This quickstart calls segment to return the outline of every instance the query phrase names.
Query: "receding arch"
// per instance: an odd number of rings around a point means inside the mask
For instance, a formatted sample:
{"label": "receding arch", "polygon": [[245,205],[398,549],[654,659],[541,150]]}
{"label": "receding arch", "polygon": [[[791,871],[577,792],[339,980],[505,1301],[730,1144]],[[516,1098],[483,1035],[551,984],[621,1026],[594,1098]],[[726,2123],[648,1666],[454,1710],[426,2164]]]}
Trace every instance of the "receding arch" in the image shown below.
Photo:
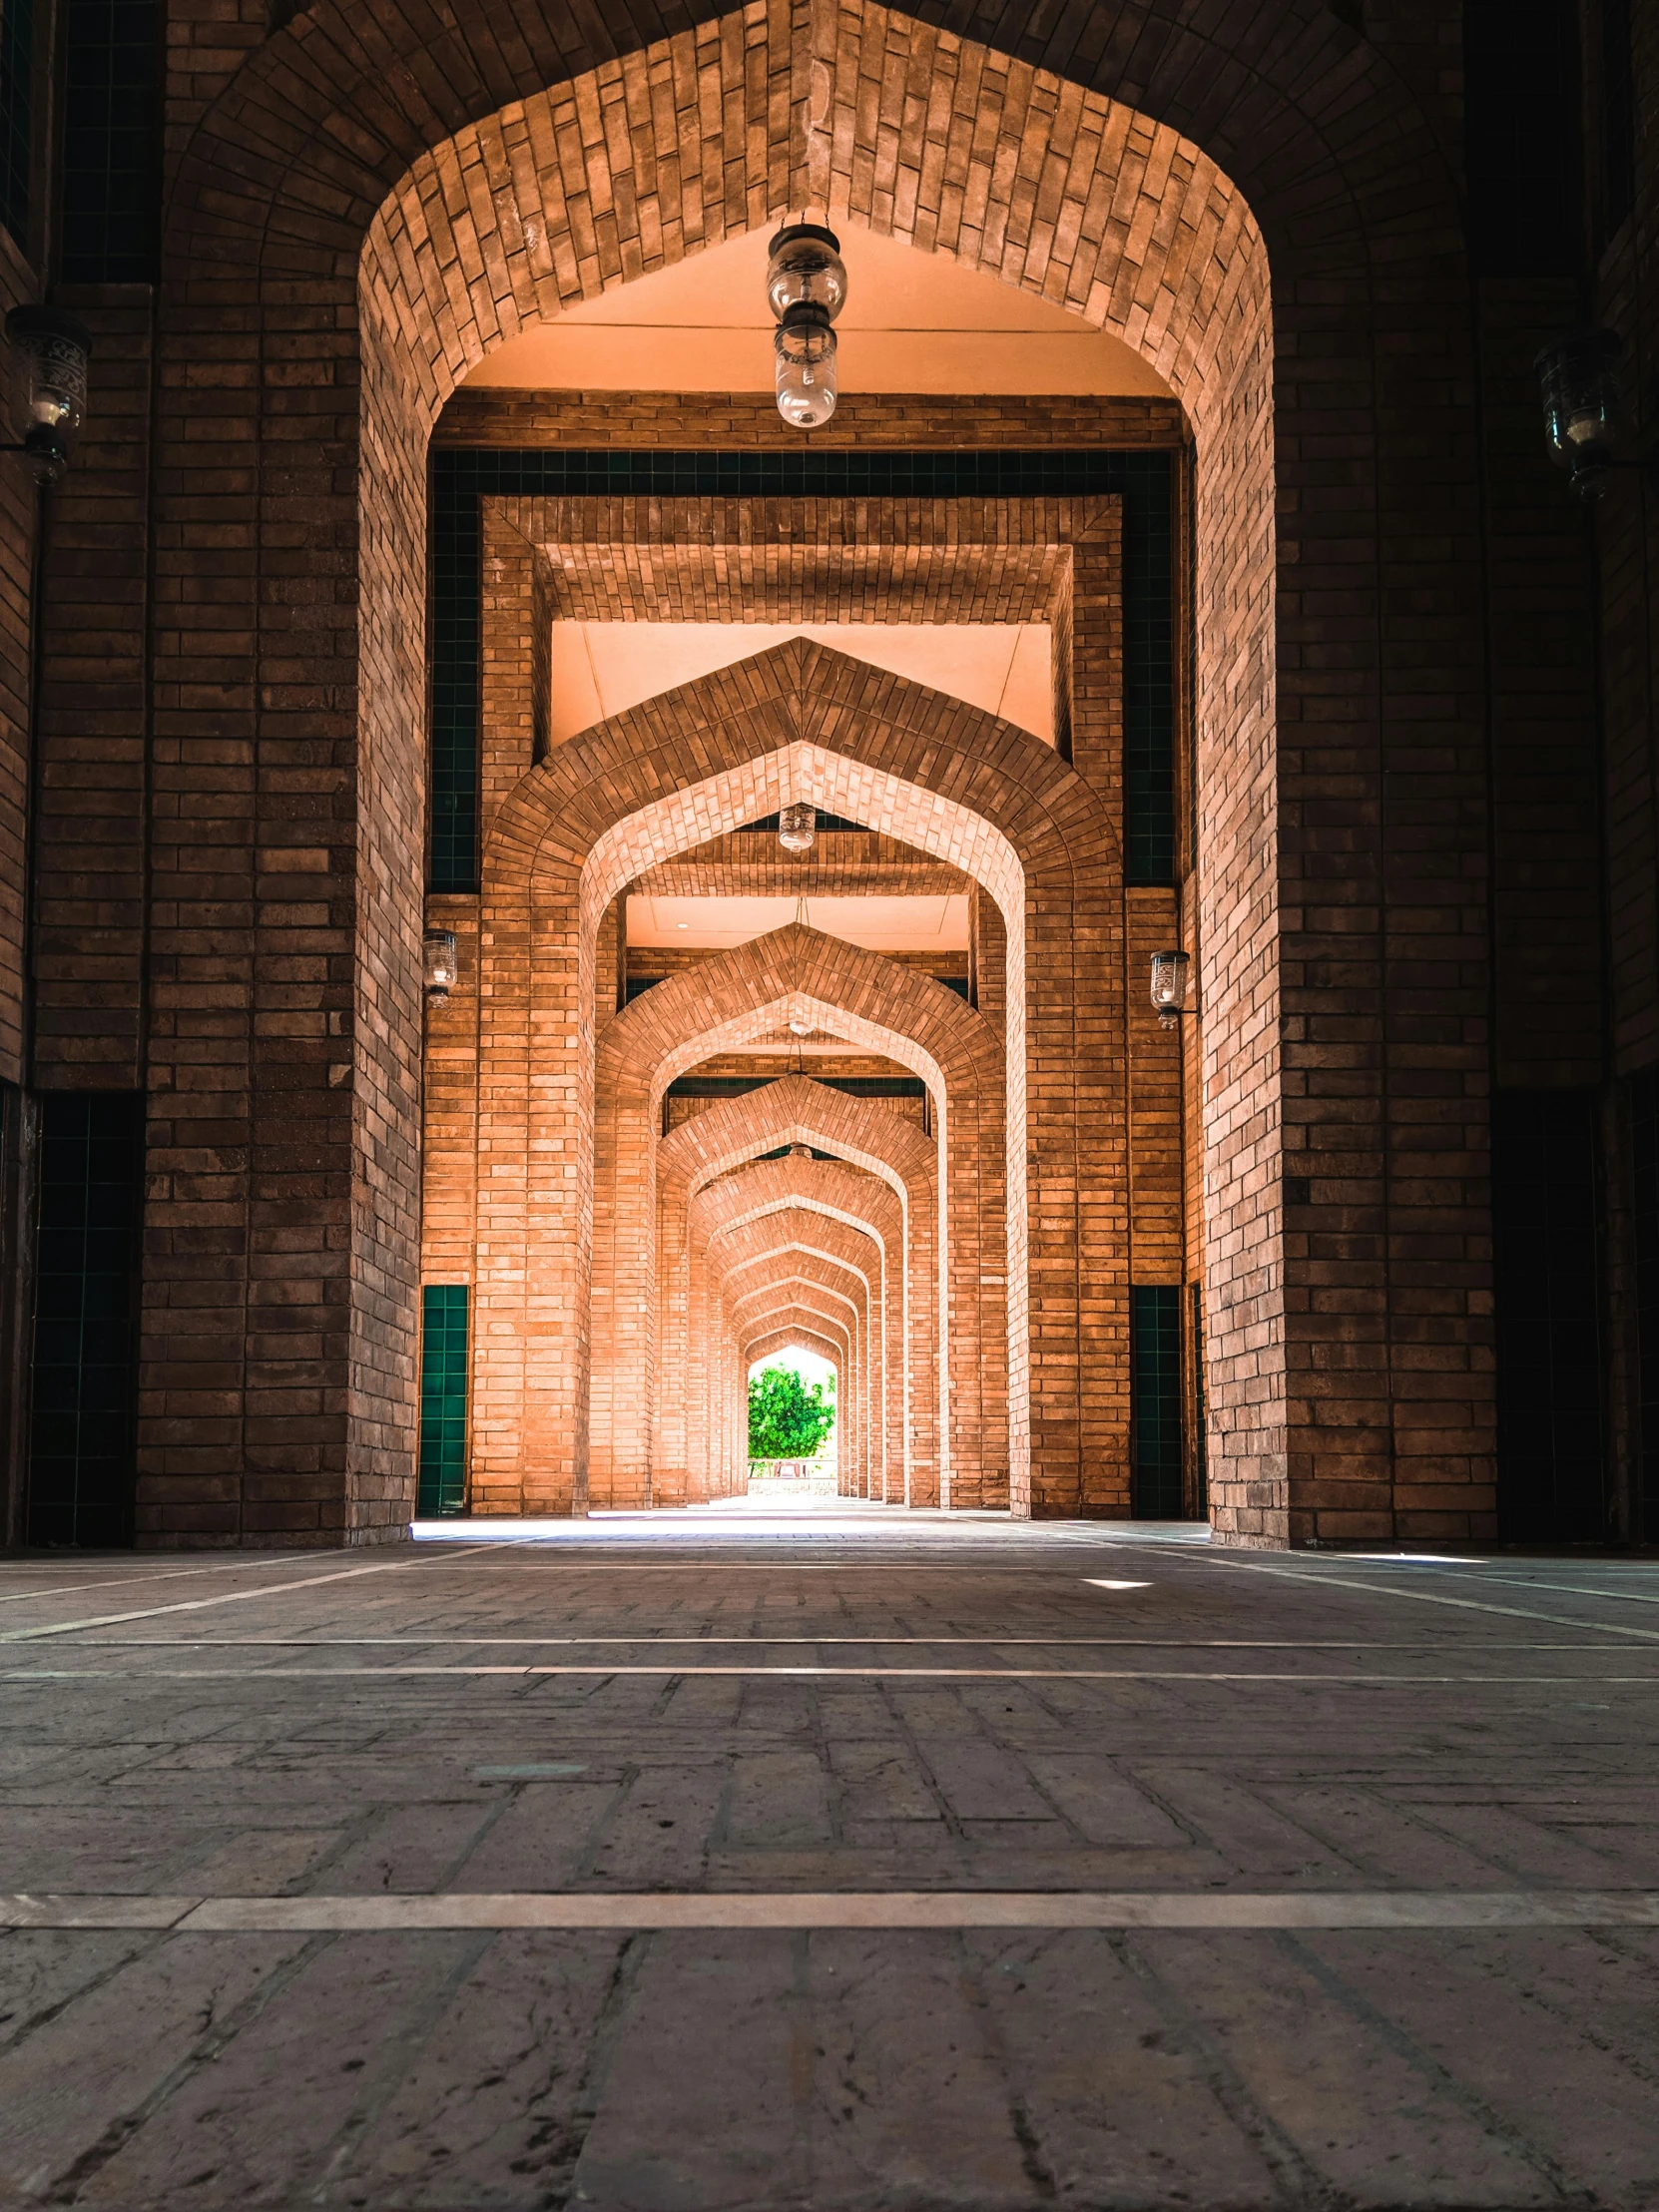
{"label": "receding arch", "polygon": [[[853,1386],[851,1379],[850,1347],[833,1322],[816,1310],[787,1300],[762,1319],[751,1321],[739,1349],[740,1364],[747,1363],[747,1369],[774,1353],[797,1345],[826,1359],[834,1371],[836,1398],[837,1490],[846,1494],[853,1480],[851,1447]],[[747,1391],[746,1387],[744,1437],[747,1445]]]}
{"label": "receding arch", "polygon": [[[690,1328],[694,1350],[691,1372],[696,1374],[698,1340],[710,1326],[704,1278],[721,1273],[721,1246],[749,1225],[818,1214],[870,1244],[873,1256],[871,1325],[880,1354],[883,1392],[872,1434],[877,1447],[871,1458],[871,1481],[879,1465],[881,1497],[909,1503],[909,1469],[907,1460],[908,1343],[902,1216],[897,1200],[881,1181],[832,1162],[761,1161],[704,1189],[693,1203],[689,1239],[692,1281]],[[854,1249],[839,1239],[842,1253]]]}
{"label": "receding arch", "polygon": [[785,1146],[818,1147],[883,1181],[899,1205],[905,1286],[905,1453],[914,1502],[934,1502],[938,1496],[938,1363],[948,1339],[948,1301],[937,1261],[936,1147],[914,1127],[875,1102],[846,1096],[799,1075],[788,1075],[744,1096],[723,1101],[666,1136],[657,1152],[658,1382],[652,1446],[653,1496],[665,1504],[690,1494],[690,1462],[707,1450],[702,1441],[694,1454],[688,1443],[689,1205],[701,1189],[757,1157]]}
{"label": "receding arch", "polygon": [[[1026,1265],[1028,1152],[1039,1142],[1053,1211],[1063,1179],[1086,1177],[1104,1122],[1121,1108],[1122,1070],[1109,1060],[1081,1075],[1080,1009],[1100,998],[1106,1030],[1122,974],[1098,955],[1122,930],[1112,911],[1109,865],[1117,830],[1093,789],[1037,739],[959,702],[817,645],[794,640],[614,718],[564,745],[525,778],[497,815],[486,848],[483,916],[491,969],[482,1048],[486,1090],[535,1154],[561,1140],[538,1124],[531,1035],[540,1028],[539,1052],[574,1055],[576,1172],[546,1194],[536,1219],[556,1284],[536,1302],[549,1330],[561,1308],[585,1313],[591,1250],[591,1125],[583,1118],[592,1041],[593,941],[601,911],[628,874],[803,793],[921,846],[981,883],[1003,914],[1007,1104],[1004,1133],[1009,1308],[1008,1492],[1017,1510],[1029,1510],[1032,1491]],[[579,1492],[587,1463],[588,1342],[582,1335],[556,1386],[536,1385],[570,1442],[563,1477]],[[1067,1415],[1043,1427],[1045,1509],[1081,1489],[1082,1429]],[[1041,1324],[1071,1338],[1065,1366],[1075,1370],[1077,1318],[1046,1297]],[[1044,1067],[1042,1131],[1028,1122],[1028,1065]],[[562,1113],[569,1083],[555,1074],[541,1086]],[[1123,1297],[1114,1280],[1089,1280],[1087,1296]],[[1037,1372],[1060,1371],[1060,1352],[1043,1347]]]}
{"label": "receding arch", "polygon": [[816,1318],[813,1323],[793,1318],[799,1310],[786,1306],[773,1312],[765,1323],[749,1325],[763,1329],[761,1336],[746,1336],[738,1348],[740,1361],[747,1373],[777,1353],[800,1349],[825,1360],[831,1370],[836,1405],[836,1447],[837,1489],[845,1493],[848,1477],[841,1461],[844,1446],[843,1401],[847,1388],[847,1353]]}
{"label": "receding arch", "polygon": [[847,1375],[852,1382],[845,1409],[845,1466],[839,1469],[854,1495],[866,1498],[871,1490],[872,1436],[878,1427],[878,1371],[871,1373],[869,1319],[857,1278],[811,1250],[773,1250],[762,1255],[726,1293],[717,1367],[710,1371],[710,1422],[726,1456],[726,1481],[736,1476],[740,1456],[732,1445],[740,1430],[749,1370],[743,1343],[774,1322],[781,1306],[821,1312],[826,1330],[837,1322],[847,1337]]}
{"label": "receding arch", "polygon": [[772,1251],[761,1254],[749,1271],[751,1282],[723,1300],[725,1325],[719,1340],[720,1361],[710,1380],[710,1421],[730,1460],[730,1439],[738,1431],[743,1364],[739,1348],[745,1336],[766,1325],[782,1301],[802,1311],[817,1311],[825,1317],[825,1328],[834,1324],[844,1332],[847,1346],[846,1372],[852,1382],[847,1401],[848,1476],[860,1495],[867,1489],[871,1403],[867,1358],[868,1326],[856,1277],[809,1251]]}
{"label": "receding arch", "polygon": [[[648,1182],[615,1173],[622,1157],[651,1157],[656,1104],[673,1072],[733,1040],[781,1029],[789,1012],[914,1069],[935,1094],[937,1262],[957,1309],[948,1424],[955,1437],[950,1463],[974,1501],[1003,1501],[1016,1426],[1003,1408],[1003,1378],[1024,1354],[1017,1285],[1004,1295],[1002,1255],[984,1264],[982,1215],[999,1212],[1003,1193],[1003,1059],[992,1029],[954,994],[880,956],[794,924],[716,956],[645,994],[607,1026],[600,1043],[596,1153],[594,1399],[600,1475],[638,1462],[651,1415],[639,1380],[651,1373],[657,1203]],[[632,1326],[612,1335],[611,1315],[620,1313]]]}

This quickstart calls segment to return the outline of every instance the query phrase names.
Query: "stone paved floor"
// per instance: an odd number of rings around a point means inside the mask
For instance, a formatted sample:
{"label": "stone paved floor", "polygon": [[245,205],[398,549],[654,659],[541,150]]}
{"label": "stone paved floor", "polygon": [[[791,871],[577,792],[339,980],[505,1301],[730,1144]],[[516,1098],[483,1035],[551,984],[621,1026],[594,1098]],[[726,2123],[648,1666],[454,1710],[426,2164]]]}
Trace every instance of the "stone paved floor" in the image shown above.
{"label": "stone paved floor", "polygon": [[[1171,1532],[903,1519],[878,1511],[778,1523],[753,1514],[587,1522],[534,1545],[452,1539],[385,1554],[218,1558],[34,1557],[0,1562],[1,1887],[16,1925],[0,1936],[0,2203],[122,2208],[366,2207],[371,2212],[597,2207],[606,2212],[1083,2208],[1659,2206],[1659,1923],[1634,1925],[1656,1890],[1659,1565],[1609,1560],[1239,1557]],[[619,1921],[606,1928],[409,1926],[415,1918],[564,1910],[576,1895]],[[845,1899],[919,1892],[958,1926],[848,1928]],[[1102,1927],[973,1926],[1013,1895],[1063,1919],[1082,1898]],[[760,1926],[652,1928],[719,1892]],[[1423,1926],[1296,1927],[1297,1913],[1375,1915],[1379,1898]],[[1214,1925],[1124,1926],[1140,1909]]]}

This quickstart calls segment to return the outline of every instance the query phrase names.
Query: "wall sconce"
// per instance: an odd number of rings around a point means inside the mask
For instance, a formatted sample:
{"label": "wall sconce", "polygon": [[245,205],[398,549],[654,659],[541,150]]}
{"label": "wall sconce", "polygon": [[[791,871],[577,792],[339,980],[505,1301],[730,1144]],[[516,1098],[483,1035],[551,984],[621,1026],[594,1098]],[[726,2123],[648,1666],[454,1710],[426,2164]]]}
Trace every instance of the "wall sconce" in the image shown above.
{"label": "wall sconce", "polygon": [[85,418],[92,337],[77,318],[50,307],[21,304],[6,315],[5,334],[13,353],[13,418],[21,443],[6,449],[26,454],[40,483],[53,484],[66,472],[73,442]]}
{"label": "wall sconce", "polygon": [[1161,1026],[1174,1029],[1185,1006],[1190,966],[1189,956],[1181,950],[1165,950],[1152,953],[1151,960],[1150,993],[1152,1007],[1158,1012]]}
{"label": "wall sconce", "polygon": [[458,978],[458,954],[456,933],[449,930],[432,928],[425,931],[423,940],[425,989],[428,1005],[435,1008],[445,1005]]}
{"label": "wall sconce", "polygon": [[1623,430],[1615,369],[1622,344],[1616,333],[1601,327],[1573,331],[1540,350],[1533,363],[1542,396],[1547,447],[1552,461],[1567,472],[1573,488],[1586,498],[1599,497],[1603,477],[1609,468],[1640,465],[1615,459]]}
{"label": "wall sconce", "polygon": [[782,848],[794,854],[812,850],[816,839],[816,807],[809,802],[783,807],[780,813],[779,839]]}
{"label": "wall sconce", "polygon": [[804,223],[783,228],[771,242],[767,283],[768,300],[778,323],[775,339],[777,404],[782,418],[793,427],[809,430],[829,422],[836,403],[836,337],[831,325],[846,299],[847,281],[835,235],[823,226]]}

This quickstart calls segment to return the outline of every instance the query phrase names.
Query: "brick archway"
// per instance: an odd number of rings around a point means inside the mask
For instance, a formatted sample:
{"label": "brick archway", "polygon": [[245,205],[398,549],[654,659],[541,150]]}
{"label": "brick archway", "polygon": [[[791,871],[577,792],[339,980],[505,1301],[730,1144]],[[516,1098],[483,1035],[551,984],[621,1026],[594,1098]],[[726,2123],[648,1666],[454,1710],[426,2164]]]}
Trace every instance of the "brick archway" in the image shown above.
{"label": "brick archway", "polygon": [[689,1206],[700,1189],[760,1154],[796,1143],[824,1150],[881,1180],[899,1202],[904,1257],[908,1393],[906,1447],[914,1503],[937,1503],[938,1346],[948,1341],[948,1286],[941,1276],[936,1223],[936,1145],[877,1103],[833,1092],[801,1076],[790,1075],[746,1096],[723,1102],[665,1137],[658,1149],[658,1391],[652,1450],[653,1496],[665,1503],[689,1493],[687,1425],[687,1333],[690,1295]]}
{"label": "brick archway", "polygon": [[[1042,742],[963,703],[819,646],[791,642],[670,693],[557,748],[499,809],[486,845],[482,926],[489,948],[480,1057],[484,1142],[500,1155],[527,1143],[531,1162],[558,1156],[559,1177],[490,1228],[493,1246],[517,1245],[540,1344],[535,1458],[552,1486],[579,1496],[587,1462],[585,1341],[579,1333],[560,1372],[545,1334],[559,1312],[586,1316],[592,1129],[586,1117],[595,935],[609,899],[637,873],[796,797],[879,829],[943,859],[985,887],[1004,923],[1007,1110],[1004,1124],[1010,1367],[1007,1459],[970,1501],[1008,1494],[1017,1510],[1073,1511],[1121,1485],[1124,1441],[1110,1406],[1086,1426],[1077,1405],[1080,1336],[1122,1337],[1123,1276],[1108,1209],[1097,1209],[1107,1259],[1081,1272],[1073,1238],[1063,1232],[1039,1254],[1045,1285],[1029,1361],[1027,1159],[1037,1161],[1050,1218],[1068,1221],[1122,1111],[1120,914],[1110,896],[1116,828],[1093,790]],[[574,1057],[575,1119],[567,1084],[532,1077],[533,1036]],[[615,1454],[602,1393],[595,1394],[593,1443]],[[625,1456],[641,1467],[647,1442],[629,1440]],[[525,1233],[536,1222],[534,1263]]]}
{"label": "brick archway", "polygon": [[[221,630],[163,629],[157,701],[184,761],[239,762],[233,809],[277,812],[253,763],[262,742],[298,748],[280,800],[281,836],[326,854],[341,895],[305,928],[257,904],[258,839],[247,839],[233,925],[224,868],[159,911],[154,949],[167,959],[212,928],[240,985],[181,969],[151,1051],[156,1144],[175,1145],[175,1085],[218,1127],[248,1235],[230,1254],[199,1238],[192,1179],[157,1179],[148,1228],[169,1269],[146,1284],[140,1521],[150,1541],[376,1540],[404,1524],[412,1449],[425,434],[458,369],[523,320],[811,199],[824,163],[825,206],[1074,303],[1159,362],[1193,418],[1205,515],[1197,537],[1212,1443],[1219,1528],[1242,1540],[1283,1541],[1383,1492],[1423,1530],[1464,1528],[1489,1476],[1482,1036],[1466,1010],[1438,1045],[1437,1076],[1463,1099],[1431,1146],[1413,1083],[1421,1011],[1390,967],[1389,926],[1418,929],[1440,893],[1384,861],[1381,781],[1394,718],[1442,764],[1465,826],[1483,742],[1476,685],[1450,645],[1421,639],[1401,658],[1382,617],[1385,580],[1409,549],[1424,600],[1461,589],[1474,467],[1453,426],[1468,337],[1384,274],[1438,241],[1447,285],[1460,287],[1462,221],[1444,104],[1329,10],[1304,9],[1292,35],[1267,40],[1248,10],[1189,17],[1131,0],[1088,61],[1022,14],[1002,25],[950,0],[936,29],[853,1],[748,18],[692,0],[685,32],[656,48],[630,0],[607,11],[604,52],[576,38],[566,8],[527,0],[504,46],[479,0],[436,18],[395,1],[319,0],[254,49],[202,27],[175,100],[158,428],[171,463],[157,509],[182,569],[214,575]],[[282,1274],[286,1327],[317,1375],[311,1523],[253,1511],[261,1473],[291,1440],[271,1380],[285,1370],[269,1287]],[[1334,1158],[1365,1237],[1284,1243],[1279,1179]],[[308,1010],[350,1049],[316,1050],[308,1022],[271,1020],[258,979],[324,948],[351,986]],[[177,1317],[197,1306],[218,1315],[223,1437],[205,1463],[193,1429],[201,1344]],[[302,500],[312,560],[284,616],[264,597]],[[1347,605],[1371,609],[1337,669],[1319,646],[1335,572]],[[1330,393],[1341,388],[1351,434],[1340,501],[1323,494]],[[1300,828],[1332,727],[1351,735],[1316,837]],[[1381,1009],[1357,1042],[1347,995],[1358,958]],[[1328,1045],[1351,1069],[1335,1108],[1308,1069]],[[1331,1369],[1349,1378],[1346,1405],[1323,1427],[1311,1411]],[[225,694],[225,635],[250,639],[248,679]],[[222,558],[227,526],[263,550],[233,574]],[[200,440],[201,391],[210,385],[227,444]],[[226,308],[244,316],[246,358],[224,361]],[[1281,493],[1297,524],[1274,546],[1275,435]],[[1419,1357],[1424,1302],[1436,1313],[1437,1366]],[[1299,915],[1295,967],[1285,970],[1280,909]],[[1382,1294],[1368,1272],[1380,1236],[1394,1256]],[[1342,850],[1340,916],[1330,919],[1329,848]],[[1453,1292],[1433,1274],[1448,1238],[1459,1254]],[[964,139],[954,119],[967,88],[982,127]],[[1411,1174],[1390,1176],[1389,1149],[1409,1144]]]}
{"label": "brick archway", "polygon": [[[788,1214],[820,1214],[872,1246],[871,1295],[878,1316],[872,1323],[881,1360],[883,1390],[878,1422],[872,1429],[872,1486],[878,1460],[882,1478],[869,1492],[885,1501],[911,1503],[907,1445],[911,1359],[905,1283],[904,1229],[900,1202],[883,1182],[838,1164],[790,1159],[757,1162],[703,1190],[691,1204],[688,1242],[692,1293],[688,1321],[692,1390],[710,1365],[711,1291],[721,1278],[723,1241],[742,1228]],[[710,1481],[706,1471],[701,1488],[706,1493]]]}
{"label": "brick archway", "polygon": [[785,1308],[771,1316],[767,1332],[758,1338],[747,1338],[738,1351],[746,1373],[775,1353],[800,1348],[826,1361],[832,1370],[836,1404],[836,1431],[837,1489],[846,1495],[848,1491],[847,1477],[840,1467],[843,1432],[841,1408],[845,1386],[846,1355],[827,1333],[821,1335],[819,1326],[789,1319],[796,1309]]}
{"label": "brick archway", "polygon": [[888,1439],[888,1388],[878,1254],[874,1239],[812,1209],[797,1207],[732,1228],[710,1251],[713,1321],[708,1382],[709,1426],[718,1438],[721,1406],[730,1407],[724,1466],[717,1461],[713,1469],[722,1488],[733,1482],[742,1458],[737,1439],[746,1393],[747,1367],[741,1344],[773,1302],[780,1284],[815,1282],[826,1296],[847,1300],[853,1317],[853,1372],[857,1384],[856,1491],[859,1496],[881,1495]]}
{"label": "brick archway", "polygon": [[878,1419],[872,1386],[870,1329],[864,1283],[858,1270],[805,1244],[781,1245],[738,1256],[722,1294],[718,1363],[710,1378],[709,1416],[716,1464],[734,1472],[742,1456],[747,1424],[747,1368],[740,1348],[745,1339],[770,1326],[781,1304],[824,1314],[826,1329],[833,1322],[845,1333],[847,1348],[846,1460],[840,1471],[842,1486],[857,1496],[867,1494],[871,1456],[870,1438]]}
{"label": "brick archway", "polygon": [[[761,1328],[762,1335],[747,1335],[739,1351],[747,1371],[774,1353],[798,1346],[828,1361],[835,1373],[837,1490],[850,1495],[851,1484],[843,1459],[849,1464],[848,1427],[844,1413],[851,1391],[849,1347],[827,1317],[808,1307],[787,1303],[774,1310],[764,1323],[751,1323],[750,1330]],[[747,1383],[744,1408],[747,1414]]]}
{"label": "brick archway", "polygon": [[985,1255],[1004,1197],[1003,1057],[991,1027],[955,995],[879,956],[795,924],[701,963],[646,994],[608,1024],[601,1038],[595,1088],[597,1110],[593,1368],[595,1497],[613,1493],[616,1476],[638,1481],[650,1445],[658,1203],[650,1180],[658,1102],[675,1073],[729,1044],[780,1029],[792,1008],[819,1027],[908,1066],[927,1083],[935,1101],[934,1205],[940,1312],[947,1295],[956,1317],[949,1344],[951,1477],[972,1502],[1004,1502],[1015,1426],[1006,1408],[1004,1376],[1022,1353],[1019,1300],[1002,1294],[1002,1250]]}

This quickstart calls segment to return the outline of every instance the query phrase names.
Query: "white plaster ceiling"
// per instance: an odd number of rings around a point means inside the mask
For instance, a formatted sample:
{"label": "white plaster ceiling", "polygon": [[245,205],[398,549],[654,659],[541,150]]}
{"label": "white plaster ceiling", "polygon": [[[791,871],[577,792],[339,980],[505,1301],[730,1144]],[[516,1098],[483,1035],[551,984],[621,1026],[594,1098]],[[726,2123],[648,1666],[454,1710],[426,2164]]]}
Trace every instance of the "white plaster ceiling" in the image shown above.
{"label": "white plaster ceiling", "polygon": [[550,738],[556,746],[610,716],[791,639],[804,638],[944,693],[1014,723],[1050,745],[1053,741],[1052,631],[1048,624],[1003,624],[597,622],[560,620],[552,624]]}
{"label": "white plaster ceiling", "polygon": [[[840,218],[835,225],[848,275],[848,300],[837,320],[839,392],[1030,396],[1036,394],[1170,396],[1169,387],[1137,352],[1069,307]],[[580,302],[496,347],[464,380],[470,386],[693,392],[773,390],[773,321],[765,299],[764,277],[773,226],[769,225]]]}
{"label": "white plaster ceiling", "polygon": [[968,900],[965,894],[820,897],[807,898],[756,896],[663,897],[631,894],[627,901],[626,941],[633,948],[720,949],[738,945],[801,918],[814,928],[866,949],[885,952],[960,953],[968,947]]}

